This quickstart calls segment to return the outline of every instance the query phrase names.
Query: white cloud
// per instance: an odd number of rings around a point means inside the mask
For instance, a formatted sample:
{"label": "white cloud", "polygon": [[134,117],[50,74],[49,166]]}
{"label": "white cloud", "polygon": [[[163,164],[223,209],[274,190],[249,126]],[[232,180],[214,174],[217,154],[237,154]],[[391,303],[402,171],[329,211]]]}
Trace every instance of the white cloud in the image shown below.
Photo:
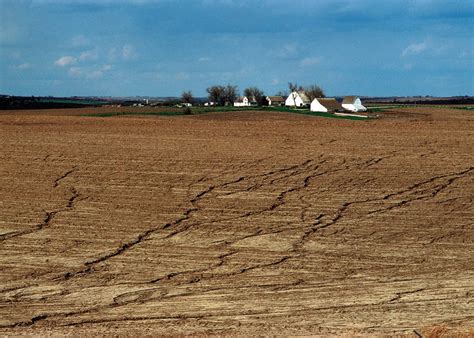
{"label": "white cloud", "polygon": [[71,67],[68,72],[68,74],[72,77],[81,77],[83,73],[81,68],[79,67]]}
{"label": "white cloud", "polygon": [[14,68],[16,68],[20,70],[25,70],[31,68],[31,64],[29,63],[23,63],[18,65]]}
{"label": "white cloud", "polygon": [[68,72],[69,75],[74,78],[96,79],[103,77],[103,72],[100,70],[90,70],[79,67],[71,67]]}
{"label": "white cloud", "polygon": [[210,58],[208,57],[202,57],[198,59],[198,62],[206,62],[210,61]]}
{"label": "white cloud", "polygon": [[427,49],[428,47],[428,43],[429,42],[425,41],[420,43],[415,43],[411,44],[402,51],[402,56],[405,57],[411,55],[416,55],[421,53]]}
{"label": "white cloud", "polygon": [[129,61],[137,58],[138,54],[133,46],[129,44],[125,45],[120,48],[114,47],[109,50],[108,55],[109,59],[113,61],[120,59],[125,61]]}
{"label": "white cloud", "polygon": [[55,65],[62,67],[63,67],[75,64],[77,61],[77,59],[75,57],[71,56],[64,56],[55,61]]}
{"label": "white cloud", "polygon": [[103,71],[99,70],[95,70],[87,73],[86,76],[87,79],[97,79],[102,78],[104,74]]}
{"label": "white cloud", "polygon": [[74,47],[84,47],[90,45],[90,42],[88,38],[87,38],[83,35],[79,35],[77,36],[76,36],[71,39],[71,45]]}
{"label": "white cloud", "polygon": [[122,58],[125,60],[131,60],[137,58],[138,55],[134,47],[130,45],[124,45],[122,48]]}
{"label": "white cloud", "polygon": [[297,44],[286,44],[278,51],[277,55],[280,57],[285,58],[296,56],[298,53],[298,49],[296,45]]}
{"label": "white cloud", "polygon": [[103,65],[105,66],[97,67],[73,67],[69,68],[68,72],[69,76],[74,77],[72,78],[93,79],[99,79],[103,77],[104,76],[106,72],[112,69],[112,65]]}
{"label": "white cloud", "polygon": [[315,57],[309,57],[305,58],[300,61],[300,66],[302,67],[306,67],[315,65],[320,63],[321,62],[321,58],[319,57],[313,56]]}
{"label": "white cloud", "polygon": [[181,73],[176,74],[175,79],[178,80],[185,80],[189,79],[190,75],[189,74],[184,72],[179,72]]}
{"label": "white cloud", "polygon": [[94,50],[90,50],[82,52],[79,57],[79,60],[82,61],[97,60],[98,58],[98,54],[97,49],[92,49]]}

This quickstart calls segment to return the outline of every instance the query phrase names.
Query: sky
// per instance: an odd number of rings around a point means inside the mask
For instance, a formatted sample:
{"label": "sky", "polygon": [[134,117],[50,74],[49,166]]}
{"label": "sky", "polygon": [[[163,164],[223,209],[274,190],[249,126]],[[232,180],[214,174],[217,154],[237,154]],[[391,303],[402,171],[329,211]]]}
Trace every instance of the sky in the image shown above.
{"label": "sky", "polygon": [[468,0],[169,0],[0,0],[0,93],[12,95],[93,96],[180,96],[183,91],[191,90],[195,96],[205,96],[207,86],[235,84],[241,90],[256,85],[268,95],[287,90],[289,81],[303,86],[316,84],[322,87],[328,96],[356,95],[367,96],[405,96],[426,95],[439,96],[474,95],[474,1]]}

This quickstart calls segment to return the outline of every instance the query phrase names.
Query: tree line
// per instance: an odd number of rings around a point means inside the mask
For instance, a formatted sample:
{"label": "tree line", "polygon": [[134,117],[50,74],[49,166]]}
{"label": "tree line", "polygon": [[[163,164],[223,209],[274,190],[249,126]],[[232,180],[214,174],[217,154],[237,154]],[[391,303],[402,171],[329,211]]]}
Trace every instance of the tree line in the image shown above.
{"label": "tree line", "polygon": [[[225,86],[221,85],[215,85],[206,89],[209,101],[221,106],[233,104],[239,96],[238,86],[229,84]],[[288,88],[289,92],[298,92],[303,91],[310,100],[311,101],[315,98],[320,98],[325,97],[324,89],[317,85],[312,85],[304,87],[299,85],[296,83],[288,82]],[[258,105],[267,105],[266,97],[263,91],[256,87],[249,87],[244,89],[243,94],[245,97],[254,99]],[[185,103],[194,103],[194,97],[191,91],[184,91],[181,96],[182,101]],[[275,95],[284,97],[288,96],[288,92],[282,91]]]}

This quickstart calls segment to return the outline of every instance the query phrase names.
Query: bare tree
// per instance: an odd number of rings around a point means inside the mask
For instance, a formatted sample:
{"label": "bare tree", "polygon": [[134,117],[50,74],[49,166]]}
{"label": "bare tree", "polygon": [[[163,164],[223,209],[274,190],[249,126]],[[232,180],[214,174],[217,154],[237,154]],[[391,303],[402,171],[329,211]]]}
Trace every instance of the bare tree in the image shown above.
{"label": "bare tree", "polygon": [[223,104],[223,96],[225,89],[223,86],[212,86],[206,89],[208,96],[210,102],[214,102],[217,104]]}
{"label": "bare tree", "polygon": [[313,85],[306,87],[304,90],[306,94],[310,101],[312,101],[316,98],[320,98],[325,97],[325,95],[323,89],[317,85]]}
{"label": "bare tree", "polygon": [[237,86],[228,84],[227,86],[212,86],[206,89],[208,95],[209,101],[214,102],[222,106],[228,103],[230,104],[234,102],[238,95],[238,90]]}
{"label": "bare tree", "polygon": [[247,98],[252,98],[256,101],[258,105],[263,105],[265,100],[263,91],[256,87],[249,87],[244,90],[244,96],[249,97]]}
{"label": "bare tree", "polygon": [[239,93],[238,92],[238,88],[237,86],[228,84],[224,89],[224,104],[232,104],[237,98]]}
{"label": "bare tree", "polygon": [[243,95],[247,97],[251,97],[253,96],[253,92],[251,88],[246,88],[245,90],[244,88]]}
{"label": "bare tree", "polygon": [[296,83],[288,82],[288,88],[290,92],[293,92],[297,90],[298,86],[298,84]]}
{"label": "bare tree", "polygon": [[192,92],[190,91],[184,91],[181,96],[183,102],[186,103],[192,104],[194,102],[194,98]]}

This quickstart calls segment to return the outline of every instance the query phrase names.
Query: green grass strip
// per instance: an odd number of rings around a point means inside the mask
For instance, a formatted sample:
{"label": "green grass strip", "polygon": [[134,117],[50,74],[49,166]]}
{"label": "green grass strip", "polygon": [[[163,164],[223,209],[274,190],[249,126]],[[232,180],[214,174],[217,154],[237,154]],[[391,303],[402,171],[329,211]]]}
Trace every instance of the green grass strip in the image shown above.
{"label": "green grass strip", "polygon": [[122,116],[126,116],[135,115],[139,116],[142,115],[167,116],[174,116],[185,115],[185,113],[184,112],[176,111],[172,112],[168,111],[169,112],[116,112],[98,113],[84,114],[80,116],[95,117],[105,117]]}
{"label": "green grass strip", "polygon": [[295,111],[295,113],[297,113],[307,115],[322,117],[339,119],[356,120],[369,120],[368,118],[355,116],[348,116],[336,115],[331,113],[319,112],[305,111],[307,112],[301,111],[302,112]]}
{"label": "green grass strip", "polygon": [[[354,120],[368,120],[367,118],[354,116],[346,116],[336,115],[331,113],[313,112],[307,109],[297,109],[286,107],[207,107],[205,108],[197,107],[191,109],[191,115],[210,113],[211,112],[219,113],[232,112],[255,111],[280,112],[285,112],[330,118]],[[185,113],[184,111],[164,111],[162,112],[114,112],[98,113],[84,114],[81,116],[96,117],[130,116],[136,115],[139,116],[141,115],[160,116],[173,116],[190,115]]]}

